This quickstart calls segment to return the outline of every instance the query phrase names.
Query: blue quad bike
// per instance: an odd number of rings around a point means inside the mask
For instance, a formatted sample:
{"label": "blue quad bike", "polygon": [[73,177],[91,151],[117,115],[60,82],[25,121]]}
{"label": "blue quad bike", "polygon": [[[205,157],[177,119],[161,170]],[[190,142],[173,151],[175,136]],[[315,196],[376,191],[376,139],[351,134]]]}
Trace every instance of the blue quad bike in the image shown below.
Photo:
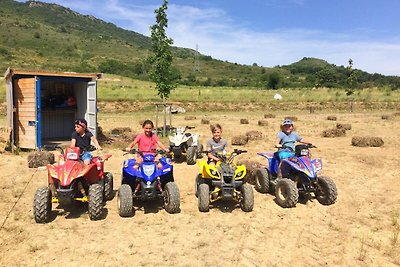
{"label": "blue quad bike", "polygon": [[[143,200],[153,200],[161,197],[163,200],[165,210],[169,213],[178,213],[180,210],[180,195],[178,187],[174,181],[173,172],[173,167],[169,158],[161,157],[160,160],[162,167],[158,169],[155,160],[155,155],[148,152],[133,150],[127,152],[131,154],[140,154],[143,158],[143,162],[138,169],[134,168],[136,161],[136,159],[131,158],[124,161],[122,171],[121,187],[119,188],[117,200],[119,215],[122,217],[129,217],[134,215],[134,209],[133,205],[134,199]],[[157,151],[156,154],[163,154],[163,151]]]}
{"label": "blue quad bike", "polygon": [[315,148],[315,146],[308,144],[302,144],[295,147],[294,155],[288,158],[282,159],[281,170],[282,178],[277,177],[279,162],[278,152],[268,152],[256,153],[268,160],[267,166],[257,169],[255,173],[255,186],[256,190],[262,193],[275,193],[276,201],[279,206],[286,208],[290,208],[296,206],[300,194],[309,198],[313,195],[322,205],[331,205],[335,203],[337,198],[337,189],[335,183],[329,177],[319,176],[316,173],[322,169],[322,160],[318,158],[311,160],[310,148]]}

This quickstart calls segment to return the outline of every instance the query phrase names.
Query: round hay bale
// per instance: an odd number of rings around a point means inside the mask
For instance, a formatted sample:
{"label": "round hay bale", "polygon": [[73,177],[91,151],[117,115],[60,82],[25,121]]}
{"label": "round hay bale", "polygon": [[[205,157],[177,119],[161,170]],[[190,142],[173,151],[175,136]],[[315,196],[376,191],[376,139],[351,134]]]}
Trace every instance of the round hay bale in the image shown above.
{"label": "round hay bale", "polygon": [[246,145],[248,142],[248,137],[245,135],[241,135],[237,136],[234,136],[231,141],[232,145],[240,145],[238,146]]}
{"label": "round hay bale", "polygon": [[246,133],[246,135],[248,138],[248,140],[258,140],[262,139],[263,135],[262,132],[254,130],[252,131],[250,131]]}
{"label": "round hay bale", "polygon": [[389,115],[382,115],[381,118],[383,120],[387,120],[391,119],[391,116]]}
{"label": "round hay bale", "polygon": [[351,130],[352,127],[351,124],[349,124],[337,123],[336,128],[338,129]]}
{"label": "round hay bale", "polygon": [[268,121],[266,120],[259,120],[258,123],[259,126],[268,126]]}
{"label": "round hay bale", "polygon": [[54,154],[48,151],[41,151],[37,152],[33,152],[29,154],[27,159],[29,168],[36,168],[41,166],[45,166],[48,164],[52,164],[55,162],[55,158]]}
{"label": "round hay bale", "polygon": [[295,116],[287,116],[283,118],[285,119],[283,120],[289,119],[293,121],[294,122],[298,121],[298,118]]}
{"label": "round hay bale", "polygon": [[210,122],[210,120],[208,119],[203,119],[205,118],[201,119],[201,124],[209,124]]}
{"label": "round hay bale", "polygon": [[345,136],[346,131],[344,130],[346,129],[327,129],[322,132],[322,136],[325,137],[340,137]]}
{"label": "round hay bale", "polygon": [[253,185],[255,184],[255,173],[257,169],[262,167],[262,166],[259,162],[250,160],[242,160],[237,162],[237,165],[245,165],[247,173],[246,172],[245,181]]}
{"label": "round hay bale", "polygon": [[368,136],[364,137],[363,137],[356,136],[352,137],[352,144],[353,146],[362,147],[380,147],[384,145],[384,141],[379,137],[372,137]]}
{"label": "round hay bale", "polygon": [[240,124],[249,124],[249,123],[248,119],[240,119]]}
{"label": "round hay bale", "polygon": [[327,120],[336,121],[337,119],[337,117],[335,116],[329,115],[331,116],[327,116]]}
{"label": "round hay bale", "polygon": [[196,116],[186,116],[185,115],[184,120],[195,120],[196,118]]}
{"label": "round hay bale", "polygon": [[264,118],[275,118],[275,115],[273,114],[267,113],[269,114],[264,114]]}

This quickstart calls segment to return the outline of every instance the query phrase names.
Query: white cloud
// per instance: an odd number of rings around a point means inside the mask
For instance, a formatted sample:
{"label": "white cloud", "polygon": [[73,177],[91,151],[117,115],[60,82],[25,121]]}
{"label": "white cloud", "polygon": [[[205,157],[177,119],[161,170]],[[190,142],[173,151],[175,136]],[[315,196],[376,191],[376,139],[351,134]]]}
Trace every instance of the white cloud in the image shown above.
{"label": "white cloud", "polygon": [[[167,33],[174,41],[174,45],[195,49],[197,43],[201,53],[212,56],[214,58],[242,64],[256,64],[271,67],[277,65],[284,65],[293,63],[304,57],[313,57],[320,58],[337,65],[347,65],[349,58],[353,59],[355,68],[364,70],[371,73],[375,72],[390,75],[400,75],[400,51],[400,41],[391,40],[390,42],[375,40],[371,40],[371,32],[366,33],[362,30],[351,34],[345,33],[330,33],[300,29],[277,29],[272,32],[257,32],[244,26],[240,22],[234,21],[222,9],[200,8],[187,5],[183,6],[169,3],[167,13],[169,21]],[[133,5],[129,1],[109,0],[98,1],[92,0],[83,1],[73,0],[54,0],[58,4],[63,5],[84,14],[91,14],[99,18],[117,24],[118,26],[150,36],[149,28],[154,22],[154,10],[159,6],[149,5]],[[305,0],[292,0],[298,4],[302,4]]]}

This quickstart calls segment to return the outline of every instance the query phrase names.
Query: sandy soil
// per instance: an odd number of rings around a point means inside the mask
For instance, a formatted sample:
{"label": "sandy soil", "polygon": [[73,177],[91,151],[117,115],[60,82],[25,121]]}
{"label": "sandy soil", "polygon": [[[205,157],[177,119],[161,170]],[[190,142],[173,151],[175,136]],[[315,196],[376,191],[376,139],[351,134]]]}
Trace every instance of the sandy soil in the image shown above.
{"label": "sandy soil", "polygon": [[[76,266],[84,264],[93,266],[222,266],[400,266],[400,184],[397,154],[399,145],[400,127],[399,119],[381,120],[382,112],[343,114],[280,114],[270,120],[269,126],[258,126],[257,121],[263,118],[263,112],[196,114],[197,119],[189,121],[184,120],[185,115],[174,115],[173,122],[174,126],[190,124],[196,126],[195,131],[201,134],[203,144],[210,135],[209,125],[202,125],[199,120],[205,117],[223,125],[224,137],[228,139],[251,130],[261,130],[265,137],[261,142],[253,141],[243,147],[250,152],[241,157],[264,161],[255,154],[260,151],[273,151],[273,141],[283,115],[294,115],[298,117],[297,130],[303,137],[312,140],[319,147],[313,151],[313,156],[324,158],[322,174],[331,177],[336,183],[338,190],[338,200],[333,206],[323,206],[315,200],[297,204],[296,208],[284,209],[275,204],[273,195],[265,195],[255,192],[255,206],[252,212],[246,213],[232,206],[212,208],[209,213],[199,213],[193,187],[197,166],[189,166],[184,163],[175,164],[175,177],[181,193],[181,213],[172,215],[150,203],[137,211],[133,218],[119,218],[116,197],[104,206],[105,217],[99,221],[90,221],[84,206],[67,212],[53,206],[53,220],[46,224],[35,224],[32,213],[32,201],[36,188],[46,185],[46,171],[27,168],[27,152],[19,155],[4,154],[0,155],[0,224],[0,266],[7,266],[11,263],[16,266]],[[135,131],[141,131],[138,122],[141,117],[106,114],[100,116],[100,124],[106,132],[115,127],[132,125]],[[105,147],[113,156],[106,164],[106,169],[114,174],[115,181],[114,190],[119,188],[122,162],[125,157],[118,148]],[[326,120],[327,115],[336,115],[339,122],[352,124],[352,128],[344,138],[323,138],[320,133],[325,129],[336,127],[336,122]],[[385,143],[383,147],[376,148],[351,147],[351,137],[361,135],[381,136]],[[239,125],[240,118],[248,118],[251,124]]]}

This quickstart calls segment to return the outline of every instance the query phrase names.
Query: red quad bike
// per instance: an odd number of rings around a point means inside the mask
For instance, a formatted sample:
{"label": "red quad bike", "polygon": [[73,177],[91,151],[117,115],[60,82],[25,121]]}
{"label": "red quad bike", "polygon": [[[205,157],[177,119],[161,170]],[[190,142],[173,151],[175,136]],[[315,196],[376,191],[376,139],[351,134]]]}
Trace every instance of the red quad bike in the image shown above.
{"label": "red quad bike", "polygon": [[67,147],[64,152],[62,148],[58,146],[52,147],[45,147],[45,149],[50,150],[60,149],[61,153],[57,162],[53,165],[47,164],[48,176],[48,186],[44,187],[38,188],[35,194],[33,204],[33,215],[37,223],[44,223],[49,221],[52,208],[52,203],[58,203],[64,207],[76,201],[88,203],[88,212],[91,220],[97,220],[101,218],[103,206],[103,199],[108,200],[112,199],[113,195],[113,178],[112,174],[108,172],[104,172],[104,161],[112,156],[109,154],[93,157],[89,165],[85,165],[80,159],[80,148],[76,147]]}

